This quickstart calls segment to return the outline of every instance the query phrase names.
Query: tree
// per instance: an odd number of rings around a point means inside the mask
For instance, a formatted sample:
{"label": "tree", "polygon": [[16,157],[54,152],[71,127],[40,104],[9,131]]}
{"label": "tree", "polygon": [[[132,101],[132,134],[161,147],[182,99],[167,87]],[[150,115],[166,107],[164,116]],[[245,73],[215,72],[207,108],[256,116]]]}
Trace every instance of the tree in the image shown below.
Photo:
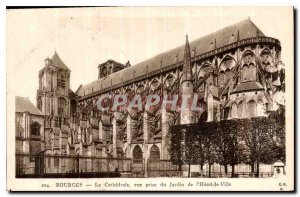
{"label": "tree", "polygon": [[274,120],[270,118],[266,117],[254,117],[256,118],[246,119],[242,120],[240,128],[242,135],[242,139],[249,151],[248,158],[248,162],[251,166],[251,172],[254,173],[254,164],[256,163],[257,168],[256,169],[256,176],[259,177],[259,167],[260,163],[271,163],[275,162],[274,159],[277,151],[274,147],[276,143],[275,144],[274,137]]}
{"label": "tree", "polygon": [[234,119],[199,123],[193,124],[171,126],[171,148],[170,150],[172,162],[179,165],[180,171],[183,164],[188,164],[189,168],[189,177],[190,175],[190,166],[194,164],[201,165],[201,171],[205,163],[208,163],[209,167],[209,178],[211,175],[211,165],[218,163],[224,166],[226,175],[228,172],[227,166],[231,164],[232,170],[231,176],[235,177],[235,164],[244,163],[251,165],[251,172],[254,173],[254,167],[256,163],[256,176],[259,176],[259,167],[260,163],[266,163],[270,164],[278,160],[285,162],[285,110],[282,105],[276,112],[271,112],[268,117],[258,117],[247,119]]}
{"label": "tree", "polygon": [[202,137],[202,143],[203,161],[207,163],[208,165],[208,176],[211,177],[211,166],[217,161],[217,157],[215,141],[216,134],[219,129],[218,128],[218,122],[212,121],[214,122],[208,122],[204,124],[201,124],[200,128],[198,129],[202,132],[200,133],[199,133]]}
{"label": "tree", "polygon": [[275,160],[280,160],[285,163],[286,159],[286,147],[285,128],[285,107],[281,105],[277,110],[272,112],[269,115],[269,117],[272,121],[273,129],[273,148],[276,153],[275,158]]}
{"label": "tree", "polygon": [[224,166],[225,172],[226,176],[228,172],[228,168],[227,168],[229,160],[228,158],[230,149],[229,148],[229,138],[228,138],[230,131],[229,129],[225,127],[220,127],[222,126],[218,125],[218,128],[214,130],[213,134],[214,136],[214,143],[216,147],[216,149],[217,159],[219,164]]}
{"label": "tree", "polygon": [[224,120],[220,121],[220,128],[227,131],[227,137],[226,141],[228,149],[227,158],[228,163],[231,165],[232,169],[231,177],[234,177],[235,175],[235,165],[241,163],[243,156],[243,151],[244,149],[240,139],[239,126],[239,120],[233,119],[229,120]]}
{"label": "tree", "polygon": [[182,131],[186,130],[185,129],[182,125],[175,125],[177,126],[172,126],[170,127],[171,137],[171,146],[169,152],[170,150],[170,158],[172,162],[172,164],[175,164],[179,166],[179,170],[181,174],[181,168],[183,164],[183,151],[184,147],[182,143],[184,136]]}

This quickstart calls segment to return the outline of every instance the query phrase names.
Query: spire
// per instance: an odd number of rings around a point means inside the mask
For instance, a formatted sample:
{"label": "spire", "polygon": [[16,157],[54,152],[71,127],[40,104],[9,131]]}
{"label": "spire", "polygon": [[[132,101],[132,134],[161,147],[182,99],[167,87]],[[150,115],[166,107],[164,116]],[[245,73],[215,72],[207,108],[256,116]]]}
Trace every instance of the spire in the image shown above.
{"label": "spire", "polygon": [[217,49],[217,43],[215,38],[214,41],[214,49]]}
{"label": "spire", "polygon": [[61,59],[58,54],[56,50],[55,50],[54,54],[51,59],[52,60],[53,66],[64,69],[65,70],[67,70],[71,71],[69,69]]}
{"label": "spire", "polygon": [[188,35],[186,35],[186,40],[185,49],[184,56],[184,60],[190,60],[191,59],[190,48],[188,39]]}
{"label": "spire", "polygon": [[190,45],[189,47],[188,35],[186,35],[186,41],[184,54],[184,58],[183,73],[183,81],[188,81],[192,80],[192,75],[191,60]]}

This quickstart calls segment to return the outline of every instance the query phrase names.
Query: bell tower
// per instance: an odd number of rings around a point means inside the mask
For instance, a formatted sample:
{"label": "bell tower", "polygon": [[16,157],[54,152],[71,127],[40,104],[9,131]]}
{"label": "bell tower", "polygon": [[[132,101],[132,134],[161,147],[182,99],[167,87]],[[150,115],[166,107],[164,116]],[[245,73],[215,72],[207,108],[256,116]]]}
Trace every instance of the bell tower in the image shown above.
{"label": "bell tower", "polygon": [[44,115],[61,119],[65,119],[70,118],[70,100],[69,96],[70,86],[70,71],[68,68],[60,58],[56,52],[55,52],[51,59],[47,57],[44,62],[44,67],[40,70],[39,75],[39,88],[37,91],[37,105],[40,110]]}

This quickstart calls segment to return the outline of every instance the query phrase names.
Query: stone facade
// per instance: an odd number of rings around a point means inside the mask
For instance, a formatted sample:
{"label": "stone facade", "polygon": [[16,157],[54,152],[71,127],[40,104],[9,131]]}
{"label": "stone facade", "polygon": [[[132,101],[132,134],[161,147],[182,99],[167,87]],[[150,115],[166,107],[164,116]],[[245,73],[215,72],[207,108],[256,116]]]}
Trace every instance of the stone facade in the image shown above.
{"label": "stone facade", "polygon": [[16,141],[15,146],[16,150],[16,154],[27,155],[27,157],[21,157],[16,161],[22,168],[16,170],[21,171],[26,174],[30,174],[34,173],[35,167],[35,158],[31,155],[37,155],[43,152],[45,148],[44,137],[45,136],[44,131],[44,118],[41,112],[30,102],[28,98],[16,97],[16,111],[15,115],[16,137]]}
{"label": "stone facade", "polygon": [[[70,131],[69,122],[71,115],[74,111],[71,107],[71,102],[73,102],[73,106],[75,106],[74,102],[74,93],[70,89],[70,71],[60,58],[56,52],[55,53],[52,58],[46,58],[44,64],[45,62],[43,69],[39,73],[39,88],[37,91],[37,106],[44,116],[45,120],[45,149],[44,154],[54,156],[67,155],[68,142],[70,135]],[[45,161],[47,172],[57,172],[58,166],[54,158],[45,158],[50,161]]]}
{"label": "stone facade", "polygon": [[[37,97],[38,106],[45,116],[45,131],[46,153],[53,155],[58,154],[109,157],[125,157],[132,158],[134,163],[147,162],[148,160],[169,159],[170,136],[168,128],[172,125],[235,118],[244,118],[256,116],[266,116],[269,111],[276,110],[279,105],[284,105],[284,65],[281,61],[281,49],[280,42],[276,39],[266,36],[248,19],[209,35],[191,42],[187,38],[185,45],[166,52],[133,66],[129,62],[123,64],[110,60],[98,66],[99,74],[98,80],[85,85],[81,85],[73,95],[69,88],[70,70],[63,67],[53,65],[52,61],[64,65],[56,53],[52,59],[47,59],[45,67],[40,71],[40,86]],[[142,95],[157,94],[161,96],[169,95],[198,94],[198,104],[202,110],[195,112],[188,110],[182,113],[156,107],[149,110],[138,111],[134,110],[129,111],[125,110],[118,111],[100,112],[97,107],[97,100],[103,95],[107,94]]]}

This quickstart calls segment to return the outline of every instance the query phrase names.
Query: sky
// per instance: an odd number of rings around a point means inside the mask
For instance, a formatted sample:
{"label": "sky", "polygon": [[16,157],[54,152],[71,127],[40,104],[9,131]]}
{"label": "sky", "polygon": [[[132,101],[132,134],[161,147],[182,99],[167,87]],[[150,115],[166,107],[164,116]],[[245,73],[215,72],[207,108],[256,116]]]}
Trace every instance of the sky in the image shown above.
{"label": "sky", "polygon": [[98,65],[109,59],[113,59],[124,64],[129,60],[132,66],[162,52],[184,44],[186,33],[191,41],[248,18],[252,20],[265,35],[279,39],[282,46],[282,59],[287,67],[293,67],[293,18],[292,7],[171,7],[112,7],[110,8],[62,8],[8,10],[6,16],[6,34],[7,92],[19,96],[27,97],[36,105],[36,91],[38,87],[38,72],[44,67],[44,59],[53,55],[55,50],[71,71],[71,90],[76,91],[80,84],[86,84],[98,79]]}

